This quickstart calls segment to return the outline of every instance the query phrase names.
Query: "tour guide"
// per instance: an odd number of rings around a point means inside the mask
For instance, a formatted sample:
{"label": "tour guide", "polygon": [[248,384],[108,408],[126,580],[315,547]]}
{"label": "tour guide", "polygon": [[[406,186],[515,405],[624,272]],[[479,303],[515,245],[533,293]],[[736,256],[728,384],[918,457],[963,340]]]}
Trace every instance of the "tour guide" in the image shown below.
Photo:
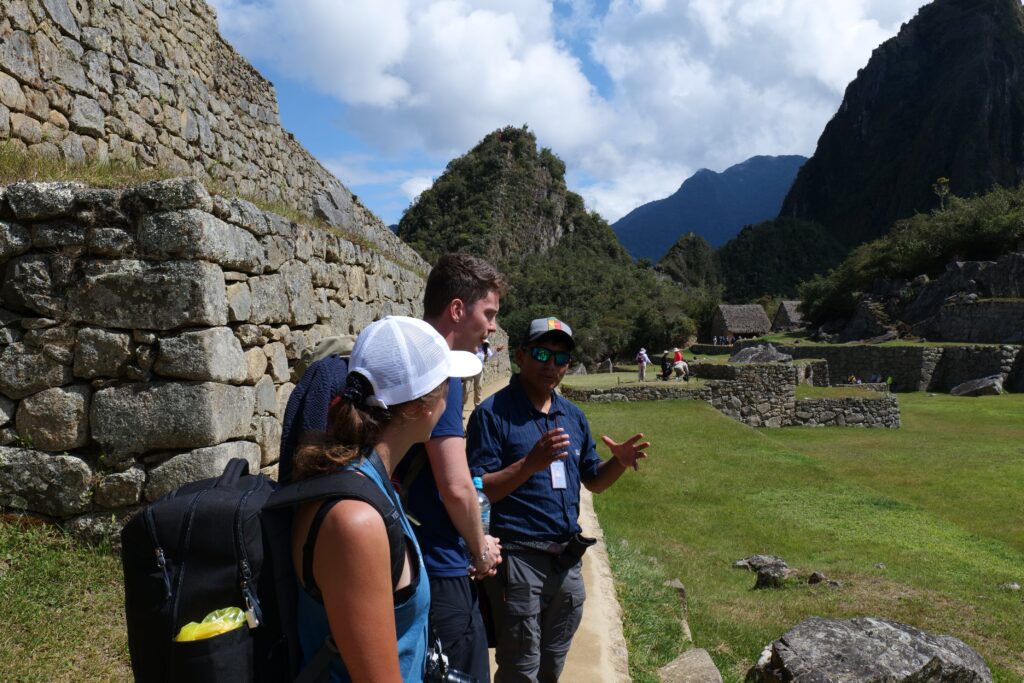
{"label": "tour guide", "polygon": [[491,533],[501,538],[505,556],[496,576],[483,580],[495,621],[497,639],[495,683],[519,681],[558,681],[573,635],[580,623],[585,595],[581,572],[582,553],[595,541],[582,536],[578,520],[581,483],[596,494],[608,488],[630,467],[636,468],[648,445],[639,433],[620,444],[605,436],[601,437],[613,455],[603,462],[597,453],[585,415],[577,406],[553,392],[566,373],[575,343],[569,326],[554,317],[533,320],[515,358],[520,371],[511,378],[510,384],[483,402],[469,418],[467,448],[472,475],[483,477],[485,491],[492,504]]}

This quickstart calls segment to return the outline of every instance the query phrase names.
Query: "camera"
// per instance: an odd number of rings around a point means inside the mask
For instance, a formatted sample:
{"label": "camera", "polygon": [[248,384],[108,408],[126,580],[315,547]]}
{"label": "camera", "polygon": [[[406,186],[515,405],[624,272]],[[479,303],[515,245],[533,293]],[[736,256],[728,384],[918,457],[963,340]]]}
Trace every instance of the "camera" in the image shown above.
{"label": "camera", "polygon": [[434,644],[428,649],[425,676],[425,683],[478,683],[476,678],[465,673],[450,668],[447,656],[443,654],[439,640],[435,640]]}

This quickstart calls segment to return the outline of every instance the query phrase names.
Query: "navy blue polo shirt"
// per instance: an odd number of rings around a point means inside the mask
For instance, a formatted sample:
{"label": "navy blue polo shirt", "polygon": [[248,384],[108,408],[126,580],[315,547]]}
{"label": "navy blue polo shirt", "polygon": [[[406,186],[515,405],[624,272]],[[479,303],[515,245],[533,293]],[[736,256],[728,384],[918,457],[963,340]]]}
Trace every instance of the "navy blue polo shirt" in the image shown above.
{"label": "navy blue polo shirt", "polygon": [[563,542],[570,536],[581,531],[578,521],[581,482],[589,481],[595,476],[602,461],[597,452],[586,417],[576,405],[553,392],[548,414],[541,413],[530,403],[517,375],[513,375],[509,385],[484,401],[473,413],[468,424],[467,447],[471,474],[478,476],[502,470],[525,457],[544,433],[557,427],[563,428],[570,439],[568,456],[564,460],[566,467],[566,488],[553,489],[550,467],[535,473],[523,484],[502,500],[492,503],[491,534],[505,540],[524,539]]}
{"label": "navy blue polo shirt", "polygon": [[[452,577],[467,576],[469,563],[465,543],[452,523],[444,506],[423,444],[416,444],[408,452],[396,469],[393,477],[404,485],[410,468],[417,459],[421,459],[422,465],[417,476],[406,487],[403,497],[404,509],[421,524],[413,527],[428,575],[432,577]],[[463,417],[463,388],[461,379],[450,378],[446,409],[431,434],[431,438],[454,437],[464,438]]]}

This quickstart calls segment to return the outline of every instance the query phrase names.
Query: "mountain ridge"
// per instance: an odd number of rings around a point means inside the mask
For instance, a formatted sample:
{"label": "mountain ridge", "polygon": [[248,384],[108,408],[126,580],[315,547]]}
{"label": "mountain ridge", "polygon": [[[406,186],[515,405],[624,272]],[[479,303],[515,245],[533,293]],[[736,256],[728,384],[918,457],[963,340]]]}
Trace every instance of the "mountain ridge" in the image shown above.
{"label": "mountain ridge", "polygon": [[937,0],[926,6],[892,38],[880,44],[846,90],[840,108],[822,131],[814,154],[799,171],[778,215],[820,223],[849,248],[888,233],[895,221],[939,206],[932,185],[940,178],[948,178],[950,191],[961,197],[987,192],[995,185],[1011,187],[1024,180],[1024,11],[1019,0]]}
{"label": "mountain ridge", "polygon": [[719,247],[740,232],[743,226],[777,216],[786,193],[806,158],[799,155],[766,156],[758,155],[718,172],[702,168],[686,179],[672,195],[637,207],[614,223],[612,228],[619,240],[635,258],[647,258],[656,261],[663,257],[680,236],[692,232],[704,238],[713,247]]}

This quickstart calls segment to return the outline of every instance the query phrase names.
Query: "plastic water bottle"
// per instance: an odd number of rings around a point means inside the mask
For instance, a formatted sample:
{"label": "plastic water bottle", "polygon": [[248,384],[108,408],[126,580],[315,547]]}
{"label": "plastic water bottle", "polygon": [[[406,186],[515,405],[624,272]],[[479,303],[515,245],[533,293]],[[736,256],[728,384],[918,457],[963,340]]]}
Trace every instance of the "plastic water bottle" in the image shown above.
{"label": "plastic water bottle", "polygon": [[473,477],[473,482],[476,489],[480,509],[483,532],[485,535],[489,533],[491,510],[491,504],[483,489],[482,477]]}

